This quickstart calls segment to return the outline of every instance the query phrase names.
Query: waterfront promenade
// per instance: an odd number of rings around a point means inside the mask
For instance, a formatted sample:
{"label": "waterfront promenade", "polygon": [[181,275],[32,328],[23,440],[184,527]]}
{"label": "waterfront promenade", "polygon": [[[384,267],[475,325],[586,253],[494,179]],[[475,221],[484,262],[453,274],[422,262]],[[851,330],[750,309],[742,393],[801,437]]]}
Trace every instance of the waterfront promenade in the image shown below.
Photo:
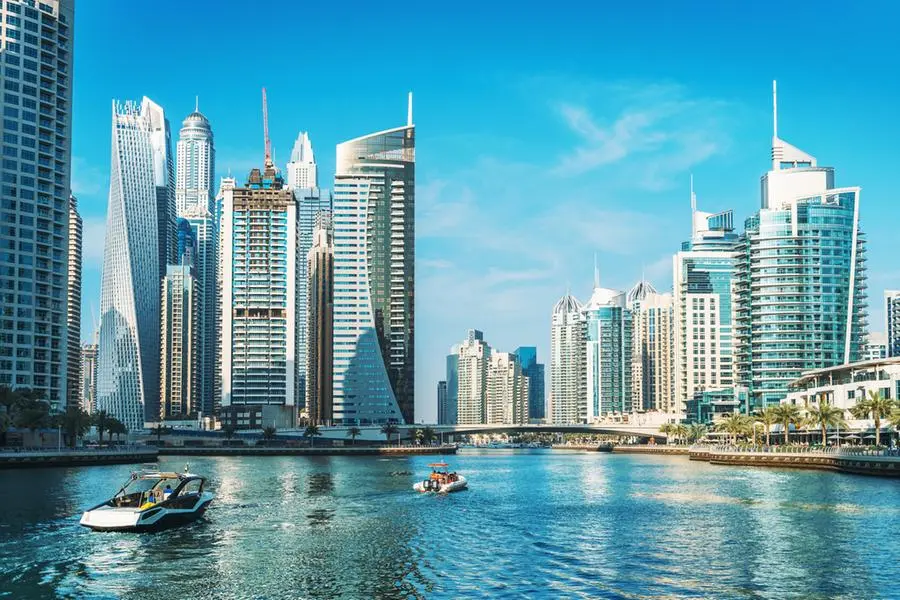
{"label": "waterfront promenade", "polygon": [[109,448],[95,449],[80,448],[74,449],[28,449],[6,450],[0,451],[0,469],[11,468],[57,467],[144,463],[157,461],[158,452],[156,448],[144,446],[118,446]]}
{"label": "waterfront promenade", "polygon": [[900,477],[900,454],[895,450],[873,450],[862,448],[817,448],[791,447],[783,448],[779,446],[744,448],[729,446],[696,446],[689,449],[690,460],[707,462],[712,464],[723,465],[828,470],[849,473],[893,477]]}

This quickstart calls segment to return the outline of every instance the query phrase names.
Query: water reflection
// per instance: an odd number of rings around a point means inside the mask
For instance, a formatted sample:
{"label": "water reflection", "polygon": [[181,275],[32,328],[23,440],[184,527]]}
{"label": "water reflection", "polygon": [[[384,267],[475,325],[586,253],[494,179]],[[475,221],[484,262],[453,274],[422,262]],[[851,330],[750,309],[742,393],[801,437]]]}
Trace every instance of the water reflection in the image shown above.
{"label": "water reflection", "polygon": [[[418,495],[409,488],[427,473],[429,458],[283,457],[192,458],[191,470],[206,475],[217,497],[203,522],[159,535],[97,534],[78,527],[76,518],[83,509],[108,497],[129,476],[130,466],[0,472],[0,489],[18,492],[0,495],[0,592],[17,599],[53,596],[144,598],[175,590],[181,595],[209,598],[457,597],[688,597],[892,597],[894,588],[891,579],[900,551],[891,538],[900,508],[900,489],[895,482],[837,474],[719,467],[670,457],[524,452],[469,452],[451,458],[451,467],[468,476],[471,491],[447,496]],[[184,460],[174,458],[159,467],[181,469]]]}

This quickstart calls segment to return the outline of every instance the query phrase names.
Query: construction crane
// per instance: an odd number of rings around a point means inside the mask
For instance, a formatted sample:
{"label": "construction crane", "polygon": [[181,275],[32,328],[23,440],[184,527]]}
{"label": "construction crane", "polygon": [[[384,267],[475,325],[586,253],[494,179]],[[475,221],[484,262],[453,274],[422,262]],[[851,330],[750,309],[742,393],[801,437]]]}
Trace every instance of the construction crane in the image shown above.
{"label": "construction crane", "polygon": [[271,144],[269,135],[268,122],[267,103],[266,88],[262,87],[262,100],[263,116],[264,132],[265,154],[265,168],[270,168],[273,164],[271,153]]}

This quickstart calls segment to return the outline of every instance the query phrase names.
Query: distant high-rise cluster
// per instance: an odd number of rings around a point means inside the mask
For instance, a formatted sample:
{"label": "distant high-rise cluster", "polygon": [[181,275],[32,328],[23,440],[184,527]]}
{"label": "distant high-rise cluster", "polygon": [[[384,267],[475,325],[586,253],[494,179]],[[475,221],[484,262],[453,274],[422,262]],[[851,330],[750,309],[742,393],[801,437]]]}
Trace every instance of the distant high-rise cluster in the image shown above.
{"label": "distant high-rise cluster", "polygon": [[868,342],[867,323],[865,240],[859,225],[859,187],[835,187],[833,168],[818,166],[816,159],[778,138],[777,126],[772,141],[772,169],[762,177],[762,207],[745,222],[743,234],[735,234],[732,210],[713,214],[698,211],[691,185],[691,237],[673,257],[673,294],[659,294],[643,280],[627,295],[596,286],[590,301],[584,306],[567,293],[552,311],[550,420],[555,423],[580,423],[606,419],[631,419],[652,411],[666,420],[709,422],[732,412],[750,413],[785,400],[791,385],[806,372],[900,352],[900,293],[885,292],[886,338],[882,344]]}
{"label": "distant high-rise cluster", "polygon": [[[543,396],[543,365],[536,362],[535,347],[521,347],[514,353],[499,352],[486,343],[482,331],[472,329],[468,331],[466,339],[452,348],[452,352],[447,358],[447,379],[438,383],[438,423],[443,424],[528,424],[531,419],[531,407],[539,402],[532,393],[535,388]],[[543,413],[543,398],[539,401]]]}

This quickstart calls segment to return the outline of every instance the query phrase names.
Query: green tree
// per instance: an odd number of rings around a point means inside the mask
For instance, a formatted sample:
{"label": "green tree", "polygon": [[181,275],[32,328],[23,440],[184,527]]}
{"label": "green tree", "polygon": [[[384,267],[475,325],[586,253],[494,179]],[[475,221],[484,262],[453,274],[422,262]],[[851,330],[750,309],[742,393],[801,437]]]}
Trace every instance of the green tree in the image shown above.
{"label": "green tree", "polygon": [[686,443],[689,431],[688,426],[682,423],[679,423],[674,426],[673,432],[678,440],[682,443]]}
{"label": "green tree", "polygon": [[107,428],[111,439],[112,435],[116,435],[116,440],[119,441],[121,440],[120,436],[128,433],[128,429],[119,419],[112,417],[108,417],[108,423]]}
{"label": "green tree", "polygon": [[782,425],[784,434],[784,443],[786,446],[789,442],[789,430],[791,424],[799,424],[802,417],[799,408],[792,404],[783,403],[772,407],[775,417],[777,422]]}
{"label": "green tree", "polygon": [[422,441],[427,445],[431,445],[437,437],[434,429],[430,426],[425,426],[422,430]]}
{"label": "green tree", "polygon": [[386,442],[390,443],[391,438],[394,434],[398,434],[398,445],[400,445],[399,429],[396,424],[388,422],[384,424],[381,428],[381,433],[386,436]]}
{"label": "green tree", "polygon": [[310,447],[313,447],[314,443],[314,438],[322,435],[318,426],[314,424],[309,424],[305,429],[304,433],[304,437],[308,438],[310,442]]}
{"label": "green tree", "polygon": [[33,438],[35,432],[40,429],[50,426],[51,422],[49,410],[49,406],[46,402],[24,395],[20,397],[13,414],[13,424],[18,428],[28,429],[31,433]]}
{"label": "green tree", "polygon": [[170,433],[170,429],[162,423],[157,423],[153,430],[156,435],[157,441],[157,446],[161,445],[161,439],[162,435]]}
{"label": "green tree", "polygon": [[732,435],[732,443],[736,445],[738,437],[747,434],[750,430],[751,421],[749,417],[737,413],[733,413],[724,417],[716,423],[715,428],[718,431],[723,431]]}
{"label": "green tree", "polygon": [[695,443],[704,437],[707,433],[708,429],[705,425],[697,423],[692,423],[688,428],[688,438],[690,442]]}
{"label": "green tree", "polygon": [[360,427],[352,426],[347,429],[346,436],[351,438],[352,445],[355,445],[355,439],[362,434]]}
{"label": "green tree", "polygon": [[779,422],[779,417],[773,405],[760,410],[758,410],[754,416],[757,422],[762,423],[765,429],[766,446],[770,446],[770,438],[771,426]]}
{"label": "green tree", "polygon": [[103,438],[103,432],[109,430],[110,416],[105,410],[100,410],[93,415],[93,423],[96,427],[98,432],[98,442],[102,444]]}
{"label": "green tree", "polygon": [[262,433],[263,441],[270,442],[276,439],[277,429],[273,426],[268,426],[262,429]]}
{"label": "green tree", "polygon": [[890,416],[896,405],[895,402],[884,397],[880,391],[873,390],[869,390],[868,395],[857,402],[857,403],[850,411],[856,418],[867,418],[870,416],[873,418],[875,427],[875,439],[876,445],[880,445],[880,439],[881,419]]}
{"label": "green tree", "polygon": [[827,429],[831,427],[846,427],[846,423],[844,420],[844,411],[824,401],[817,406],[814,406],[807,411],[813,424],[821,427],[822,441],[824,447],[827,443],[826,439],[827,433]]}
{"label": "green tree", "polygon": [[80,406],[69,406],[64,413],[60,413],[57,417],[56,421],[59,428],[65,432],[67,442],[70,447],[74,448],[78,439],[84,436],[90,428],[91,422],[91,418],[89,414],[82,410]]}
{"label": "green tree", "polygon": [[888,421],[891,427],[896,430],[900,430],[900,407],[894,409],[888,417]]}
{"label": "green tree", "polygon": [[675,425],[672,423],[664,423],[659,430],[662,433],[666,435],[666,445],[670,444],[669,443],[670,439],[674,437],[674,433]]}

